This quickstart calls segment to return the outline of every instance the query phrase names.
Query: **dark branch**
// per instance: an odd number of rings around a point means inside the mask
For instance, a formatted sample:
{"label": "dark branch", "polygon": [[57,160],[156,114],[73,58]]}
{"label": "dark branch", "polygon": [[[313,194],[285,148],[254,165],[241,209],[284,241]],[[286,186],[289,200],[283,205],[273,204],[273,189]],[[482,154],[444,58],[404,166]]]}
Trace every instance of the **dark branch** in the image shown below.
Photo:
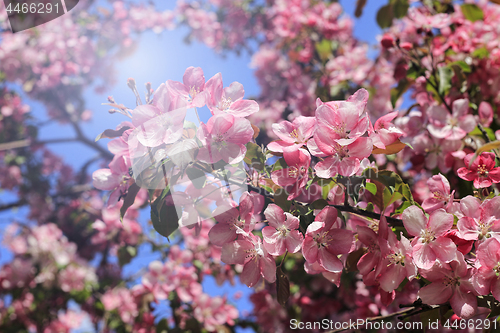
{"label": "dark branch", "polygon": [[[350,213],[379,220],[380,220],[381,216],[380,214],[353,207],[348,205],[331,205],[341,211]],[[255,187],[249,184],[248,187],[249,191],[255,192],[260,194],[267,198],[273,199],[274,198],[273,194],[262,188]],[[387,222],[394,226],[403,226],[403,220],[387,216],[386,217]]]}

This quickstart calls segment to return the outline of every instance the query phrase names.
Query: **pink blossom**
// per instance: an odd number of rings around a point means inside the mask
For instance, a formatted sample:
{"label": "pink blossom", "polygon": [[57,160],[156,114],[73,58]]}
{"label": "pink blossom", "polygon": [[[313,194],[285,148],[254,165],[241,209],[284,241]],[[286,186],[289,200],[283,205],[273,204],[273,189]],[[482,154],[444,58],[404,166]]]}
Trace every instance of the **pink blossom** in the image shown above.
{"label": "pink blossom", "polygon": [[193,313],[194,317],[201,323],[203,323],[204,328],[209,332],[216,331],[218,327],[225,324],[234,325],[234,320],[238,318],[238,311],[234,306],[227,304],[226,299],[218,296],[212,297],[206,294],[201,294],[194,300],[193,305],[194,312]]}
{"label": "pink blossom", "polygon": [[246,117],[260,110],[257,102],[252,100],[243,100],[244,92],[244,88],[240,83],[236,82],[231,83],[230,87],[223,88],[222,75],[218,73],[208,80],[204,87],[210,94],[210,98],[207,103],[210,110],[214,115],[222,114],[223,115],[226,113],[235,117]]}
{"label": "pink blossom", "polygon": [[427,127],[432,136],[439,138],[443,138],[447,140],[457,140],[463,138],[476,127],[476,122],[473,115],[468,114],[469,106],[469,101],[466,99],[460,99],[454,101],[452,105],[452,114],[450,115],[448,111],[441,106],[431,106],[427,111],[430,123]]}
{"label": "pink blossom", "polygon": [[372,128],[370,122],[368,130],[370,134],[370,138],[372,139],[373,145],[379,148],[384,149],[389,145],[393,143],[400,138],[403,134],[403,132],[391,122],[395,118],[398,116],[398,112],[396,111],[381,117],[377,120]]}
{"label": "pink blossom", "polygon": [[169,80],[168,79],[167,84],[174,94],[178,94],[184,99],[188,102],[187,108],[197,107],[199,108],[205,105],[206,101],[209,97],[208,93],[204,91],[205,85],[205,79],[203,71],[200,67],[188,67],[185,72],[183,78],[183,83],[175,81]]}
{"label": "pink blossom", "polygon": [[472,268],[468,267],[464,259],[463,253],[458,253],[456,258],[448,263],[443,263],[437,260],[435,264],[431,269],[421,271],[422,276],[432,283],[419,289],[418,295],[422,300],[423,303],[431,305],[437,305],[445,303],[449,301],[452,308],[456,315],[464,319],[472,317],[477,310],[477,300],[475,294],[475,290],[470,280],[472,273]]}
{"label": "pink blossom", "polygon": [[119,287],[108,291],[102,296],[101,300],[103,304],[106,311],[110,311],[117,310],[124,323],[131,324],[134,322],[135,318],[139,313],[138,312],[137,305],[132,296],[130,291],[125,288]]}
{"label": "pink blossom", "polygon": [[438,167],[441,172],[446,173],[451,169],[452,163],[449,163],[454,160],[454,156],[456,153],[461,148],[462,144],[460,140],[456,140],[438,139],[425,133],[423,133],[414,137],[412,142],[415,152],[425,157],[425,165],[427,169],[431,170]]}
{"label": "pink blossom", "polygon": [[416,266],[425,269],[430,269],[438,258],[444,262],[449,262],[456,258],[456,246],[451,239],[444,237],[446,233],[453,225],[453,215],[449,214],[443,209],[439,209],[430,214],[429,218],[426,217],[421,209],[416,206],[410,206],[403,212],[402,217],[403,223],[408,233],[415,237],[412,242],[413,250],[413,258]]}
{"label": "pink blossom", "polygon": [[368,93],[363,89],[361,89],[347,101],[331,102],[319,105],[316,111],[317,127],[315,134],[315,140],[319,148],[328,155],[329,147],[334,143],[344,146],[352,143],[366,132],[370,123],[366,115],[362,117],[366,103]]}
{"label": "pink blossom", "polygon": [[254,206],[253,197],[248,192],[244,192],[240,198],[240,203],[239,210],[233,207],[227,207],[227,205],[223,205],[218,207],[214,210],[213,215],[218,223],[212,227],[208,235],[212,243],[218,246],[222,246],[227,243],[234,241],[239,234],[247,235],[249,233],[254,229],[255,222],[253,216]]}
{"label": "pink blossom", "polygon": [[202,161],[208,163],[215,163],[222,159],[227,163],[232,164],[238,163],[244,158],[246,151],[245,144],[251,141],[254,132],[249,121],[243,118],[238,118],[230,114],[221,114],[213,116],[209,119],[206,125],[202,124],[197,133],[198,139],[202,142],[203,146],[200,150],[197,158]]}
{"label": "pink blossom", "polygon": [[485,127],[490,127],[491,124],[493,120],[493,115],[494,113],[491,105],[487,102],[484,101],[479,104],[478,111],[478,117],[479,123],[483,125]]}
{"label": "pink blossom", "polygon": [[130,159],[129,159],[122,155],[116,155],[110,163],[109,165],[109,169],[100,169],[95,171],[92,176],[93,180],[93,184],[96,188],[107,191],[112,190],[109,197],[108,202],[108,207],[114,206],[127,191],[130,185],[134,182],[129,172],[130,165]]}
{"label": "pink blossom", "polygon": [[387,292],[391,292],[397,288],[406,277],[411,281],[417,274],[417,268],[413,262],[412,253],[413,250],[409,240],[402,235],[400,241],[398,241],[394,232],[390,231],[388,233],[388,241],[381,243],[382,247],[383,259],[381,263],[381,271],[378,280],[382,289]]}
{"label": "pink blossom", "polygon": [[294,254],[300,250],[303,239],[303,235],[297,230],[299,227],[299,218],[296,217],[287,212],[285,212],[278,206],[274,204],[269,204],[264,213],[268,221],[270,226],[264,227],[262,230],[264,241],[264,246],[271,255],[275,256],[279,256],[283,254],[287,251]]}
{"label": "pink blossom", "polygon": [[500,235],[500,196],[485,200],[482,204],[479,199],[471,196],[468,196],[460,200],[460,207],[464,216],[458,220],[457,227],[460,233],[460,237],[466,240],[477,240],[482,241],[493,236],[497,236]]}
{"label": "pink blossom", "polygon": [[307,262],[311,263],[318,262],[322,268],[330,272],[337,273],[342,271],[343,265],[337,256],[341,254],[349,253],[353,244],[354,237],[351,231],[342,228],[342,221],[337,215],[337,209],[327,206],[317,215],[313,223],[308,226],[302,247],[303,255]]}
{"label": "pink blossom", "polygon": [[473,276],[473,281],[476,291],[482,295],[487,295],[491,292],[494,298],[500,301],[500,241],[496,238],[492,238],[487,240],[478,246],[476,254],[478,260],[481,265]]}
{"label": "pink blossom", "polygon": [[168,298],[168,294],[175,289],[175,285],[172,280],[173,272],[174,268],[172,262],[161,263],[160,261],[153,261],[149,264],[148,269],[149,269],[147,273],[143,275],[142,279],[142,283],[146,288],[147,290],[151,292],[156,300],[164,300]]}
{"label": "pink blossom", "polygon": [[292,123],[287,121],[283,121],[278,124],[272,124],[273,132],[281,139],[267,144],[268,149],[274,152],[283,152],[284,148],[288,148],[287,151],[290,151],[298,149],[305,145],[311,136],[312,136],[316,126],[316,121],[315,117],[307,117],[301,116],[294,119]]}
{"label": "pink blossom", "polygon": [[311,161],[311,156],[305,149],[298,149],[284,154],[284,159],[288,166],[289,167],[278,170],[272,172],[271,175],[272,180],[278,185],[284,188],[288,194],[288,200],[292,200],[298,196],[307,183],[309,178],[308,174]]}
{"label": "pink blossom", "polygon": [[198,283],[198,276],[196,272],[196,267],[192,266],[186,267],[181,266],[176,268],[175,273],[171,276],[174,284],[176,293],[182,302],[191,302],[195,298],[199,296],[202,292],[202,287],[200,283]]}
{"label": "pink blossom", "polygon": [[136,137],[141,144],[147,147],[156,147],[162,144],[170,144],[179,140],[182,136],[183,124],[187,110],[186,101],[173,92],[171,87],[162,83],[153,96],[153,100],[151,104],[139,105],[132,112],[132,123],[136,128]]}
{"label": "pink blossom", "polygon": [[270,284],[276,280],[276,265],[274,260],[263,245],[260,238],[250,233],[249,237],[243,238],[230,243],[223,245],[221,259],[225,264],[240,264],[244,265],[243,270],[240,276],[240,281],[250,287],[255,286],[262,275]]}
{"label": "pink blossom", "polygon": [[446,177],[441,174],[439,174],[431,177],[427,182],[429,189],[433,196],[426,198],[422,204],[422,208],[428,213],[431,213],[436,210],[442,208],[447,208],[453,204],[453,196],[455,191],[450,192],[450,185]]}
{"label": "pink blossom", "polygon": [[318,143],[318,146],[323,152],[330,156],[315,165],[315,170],[318,177],[325,178],[330,178],[339,174],[346,177],[354,175],[360,169],[360,161],[369,156],[373,149],[372,141],[368,138],[364,137],[359,137],[350,144],[343,146],[335,142],[328,144],[324,142]]}
{"label": "pink blossom", "polygon": [[459,168],[457,171],[458,176],[463,179],[469,181],[473,181],[475,188],[485,188],[490,186],[494,183],[500,183],[500,168],[495,166],[495,157],[494,153],[484,152],[471,163],[474,154],[468,154],[464,159],[465,167]]}
{"label": "pink blossom", "polygon": [[442,13],[436,15],[432,15],[424,13],[417,8],[410,8],[408,12],[408,18],[414,22],[415,26],[428,29],[434,29],[432,28],[441,29],[450,26],[450,15]]}

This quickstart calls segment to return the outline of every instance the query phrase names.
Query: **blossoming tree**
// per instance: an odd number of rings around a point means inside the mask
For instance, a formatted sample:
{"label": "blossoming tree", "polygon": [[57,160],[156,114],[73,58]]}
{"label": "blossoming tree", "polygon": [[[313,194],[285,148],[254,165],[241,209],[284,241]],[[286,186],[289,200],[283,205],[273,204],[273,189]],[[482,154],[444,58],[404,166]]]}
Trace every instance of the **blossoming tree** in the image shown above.
{"label": "blossoming tree", "polygon": [[[4,242],[13,256],[0,270],[0,327],[2,332],[66,332],[79,327],[85,317],[98,332],[236,332],[247,327],[257,332],[286,332],[292,330],[291,322],[357,322],[356,330],[369,330],[370,322],[439,321],[439,330],[496,329],[500,312],[500,256],[499,163],[500,132],[498,86],[500,79],[499,1],[426,1],[390,0],[377,12],[377,21],[383,30],[375,60],[368,57],[368,46],[352,37],[352,21],[335,1],[270,0],[265,2],[234,0],[179,1],[174,10],[162,12],[144,4],[113,1],[109,9],[91,1],[81,4],[86,9],[60,18],[65,30],[46,39],[34,29],[14,35],[9,31],[5,8],[0,9],[0,22],[4,31],[0,43],[0,185],[18,199],[0,205],[0,212],[26,206],[25,215],[10,215],[13,220],[4,230]],[[132,77],[126,83],[137,103],[125,106],[110,96],[106,104],[117,117],[116,128],[106,130],[94,140],[87,138],[80,124],[90,118],[81,92],[96,80],[105,80],[101,90],[110,84],[113,60],[131,48],[140,31],[172,29],[178,26],[188,26],[188,40],[197,40],[219,52],[250,52],[262,94],[250,100],[240,82],[225,83],[220,72],[207,80],[201,67],[188,67],[180,83],[169,78],[157,88],[146,82],[144,97]],[[42,102],[50,119],[73,128],[76,140],[100,154],[75,171],[48,148],[58,140],[40,140],[36,131],[39,125],[15,89],[22,89],[25,97]],[[251,289],[252,315],[241,314],[225,295],[209,295],[203,282],[209,276]],[[129,277],[121,270],[135,257],[140,259],[145,244],[163,259],[147,262],[147,269]],[[358,0],[355,14],[361,16],[367,1]],[[99,159],[106,167],[90,172],[89,167]],[[167,315],[158,311],[164,303],[171,308]],[[167,241],[159,243],[150,231],[160,234]],[[147,215],[150,223],[143,227],[139,217]],[[330,324],[327,329],[338,331],[347,329]],[[95,141],[108,140],[108,150]],[[201,112],[210,116],[202,122]],[[326,328],[313,326],[311,332]]]}

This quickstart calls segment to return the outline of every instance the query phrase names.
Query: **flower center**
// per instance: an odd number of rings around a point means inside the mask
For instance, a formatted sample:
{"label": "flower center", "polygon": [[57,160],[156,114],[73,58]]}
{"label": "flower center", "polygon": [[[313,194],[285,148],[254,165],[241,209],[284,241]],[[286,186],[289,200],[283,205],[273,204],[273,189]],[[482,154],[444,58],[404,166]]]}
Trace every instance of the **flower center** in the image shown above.
{"label": "flower center", "polygon": [[405,257],[402,253],[398,252],[399,253],[394,253],[388,256],[388,257],[390,264],[394,264],[394,265],[398,264],[402,266],[404,266]]}
{"label": "flower center", "polygon": [[229,97],[227,98],[222,98],[221,105],[220,109],[223,110],[228,110],[232,103],[232,99]]}
{"label": "flower center", "polygon": [[293,167],[288,168],[288,176],[290,177],[297,178],[299,171],[295,166],[291,166]]}
{"label": "flower center", "polygon": [[288,236],[289,232],[289,230],[284,226],[283,226],[278,229],[277,230],[281,237],[286,238]]}
{"label": "flower center", "polygon": [[293,131],[289,133],[291,137],[295,139],[297,143],[298,140],[299,142],[299,134],[297,130],[298,129],[294,129]]}
{"label": "flower center", "polygon": [[485,223],[481,222],[478,224],[479,230],[479,239],[492,237],[489,234],[489,230],[491,226],[489,223]]}
{"label": "flower center", "polygon": [[446,276],[443,281],[444,285],[447,286],[460,286],[460,278],[458,277],[452,277]]}
{"label": "flower center", "polygon": [[435,232],[428,229],[426,229],[422,231],[420,235],[421,238],[424,243],[429,243],[435,239]]}
{"label": "flower center", "polygon": [[328,247],[328,244],[332,239],[331,235],[330,237],[328,231],[324,232],[322,232],[314,236],[313,239],[317,244],[318,248]]}
{"label": "flower center", "polygon": [[497,277],[500,276],[500,263],[499,261],[495,267],[493,267],[493,271],[494,271]]}
{"label": "flower center", "polygon": [[485,164],[482,164],[478,166],[477,171],[478,175],[482,177],[489,175],[487,174],[489,173],[487,168]]}
{"label": "flower center", "polygon": [[200,91],[194,86],[193,85],[190,89],[189,93],[191,96],[193,100],[197,94],[199,94]]}

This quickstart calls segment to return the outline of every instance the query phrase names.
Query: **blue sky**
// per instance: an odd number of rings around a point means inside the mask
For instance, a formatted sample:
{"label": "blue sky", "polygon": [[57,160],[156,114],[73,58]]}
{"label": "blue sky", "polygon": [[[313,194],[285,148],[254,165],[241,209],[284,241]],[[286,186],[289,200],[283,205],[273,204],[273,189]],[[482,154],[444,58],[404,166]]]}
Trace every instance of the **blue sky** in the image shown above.
{"label": "blue sky", "polygon": [[[259,88],[250,65],[250,57],[247,53],[240,56],[228,54],[223,58],[207,47],[196,42],[188,46],[182,41],[188,30],[184,28],[176,30],[163,32],[160,36],[151,32],[143,34],[134,54],[116,64],[116,85],[111,87],[103,94],[97,94],[90,88],[84,94],[87,108],[93,112],[92,120],[82,126],[87,136],[93,139],[105,129],[114,127],[127,118],[118,114],[108,114],[108,107],[101,104],[106,102],[108,94],[113,96],[117,102],[133,107],[136,100],[126,84],[127,78],[132,77],[136,80],[140,92],[144,93],[144,82],[152,82],[153,90],[168,79],[181,81],[185,69],[190,66],[201,67],[207,79],[221,71],[225,86],[236,80],[245,86],[246,97],[258,96]],[[380,31],[375,20],[376,13],[382,2],[370,0],[366,5],[363,16],[359,19],[355,19],[354,33],[357,38],[372,44],[377,44],[375,37]],[[63,157],[65,161],[77,169],[96,154],[93,150],[77,143],[50,145],[53,151]],[[246,295],[239,301],[234,303],[240,311],[251,311],[251,305],[247,298],[250,292],[246,286],[232,287],[227,284],[221,288],[215,285],[213,279],[208,279],[204,284],[205,291],[213,295],[227,294],[230,302],[235,291],[242,290]],[[48,139],[74,136],[72,130],[68,127],[55,124],[41,128],[40,139]],[[156,257],[149,253],[147,247],[142,247],[139,252],[139,257],[126,267],[125,272],[132,273],[145,266]],[[33,114],[42,119],[46,118],[43,106],[38,103],[30,102]],[[355,0],[340,0],[346,13],[353,18]],[[155,1],[161,9],[171,8],[175,1]],[[15,215],[22,216],[23,210],[16,213],[0,214],[0,221]],[[0,262],[7,262],[11,255],[2,248]],[[142,225],[146,223],[150,211],[144,211],[141,219]],[[0,193],[0,200],[8,202],[13,198]],[[94,163],[90,169],[90,173],[103,166]],[[105,145],[109,141],[105,139],[100,143]]]}

